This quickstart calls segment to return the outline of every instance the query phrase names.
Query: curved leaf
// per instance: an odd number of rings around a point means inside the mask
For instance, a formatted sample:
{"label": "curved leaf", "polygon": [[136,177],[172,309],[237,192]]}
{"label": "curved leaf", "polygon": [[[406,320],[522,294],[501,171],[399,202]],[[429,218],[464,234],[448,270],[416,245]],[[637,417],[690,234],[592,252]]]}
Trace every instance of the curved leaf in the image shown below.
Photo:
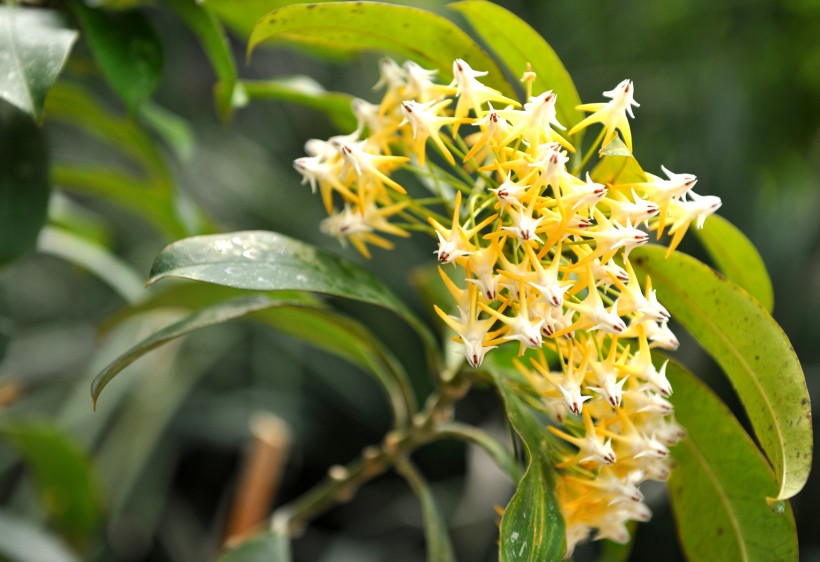
{"label": "curved leaf", "polygon": [[436,347],[435,339],[425,325],[375,276],[360,266],[327,252],[277,233],[262,231],[244,231],[224,234],[192,237],[174,243],[166,247],[155,260],[148,283],[152,284],[165,277],[180,277],[250,290],[295,290],[322,293],[378,305],[396,313],[415,329],[423,341],[435,366],[437,359],[433,358]]}
{"label": "curved leaf", "polygon": [[695,233],[703,244],[718,269],[732,281],[755,297],[766,310],[771,313],[774,305],[772,284],[762,258],[753,244],[741,231],[726,219],[717,215],[712,215],[706,220],[702,229],[695,229]]}
{"label": "curved leaf", "polygon": [[173,151],[178,160],[184,163],[190,161],[195,149],[195,138],[191,124],[182,117],[159,105],[149,101],[140,105],[139,114],[142,122],[158,134]]}
{"label": "curved leaf", "polygon": [[432,492],[426,481],[411,462],[406,459],[399,459],[395,464],[396,471],[405,477],[420,501],[422,510],[427,548],[427,562],[451,562],[455,560],[453,548],[447,532],[446,522],[439,510]]}
{"label": "curved leaf", "polygon": [[530,63],[537,76],[533,84],[533,96],[551,89],[557,94],[556,108],[559,120],[568,129],[583,119],[583,114],[575,108],[582,103],[573,81],[560,59],[543,37],[527,23],[505,8],[484,0],[471,0],[450,4],[449,7],[463,14],[483,40],[507,68],[512,76],[516,78],[521,76],[525,70],[527,63]]}
{"label": "curved leaf", "polygon": [[34,247],[39,233],[46,219],[51,186],[48,174],[49,161],[46,139],[42,131],[30,118],[14,108],[7,106],[0,108],[0,266],[25,254]]}
{"label": "curved leaf", "polygon": [[214,93],[218,112],[222,119],[228,119],[234,107],[243,105],[246,100],[244,92],[237,80],[237,71],[230,45],[220,22],[210,11],[207,6],[193,0],[166,0],[170,5],[196,34],[212,65],[218,77],[218,81],[214,89]]}
{"label": "curved leaf", "polygon": [[46,95],[60,72],[78,35],[76,31],[65,28],[58,14],[49,10],[8,6],[0,6],[0,78],[0,97],[40,120],[43,113],[43,105]]}
{"label": "curved leaf", "polygon": [[289,539],[281,534],[270,531],[244,541],[219,557],[216,562],[288,562],[292,560],[290,549]]}
{"label": "curved leaf", "polygon": [[143,291],[142,282],[134,270],[117,256],[101,246],[66,230],[54,227],[47,227],[41,232],[38,242],[38,251],[59,257],[71,263],[83,266],[109,285],[113,289],[127,302],[134,302]]}
{"label": "curved leaf", "polygon": [[317,347],[335,354],[373,374],[386,391],[396,418],[396,425],[404,425],[416,408],[409,382],[401,366],[370,332],[356,322],[326,310],[314,308],[310,295],[302,295],[295,293],[284,293],[278,297],[263,295],[246,296],[216,303],[195,312],[179,321],[156,332],[122,354],[97,375],[92,384],[92,398],[96,401],[105,386],[126,367],[150,351],[193,331],[254,313],[255,318],[264,322],[287,334],[300,338]]}
{"label": "curved leaf", "polygon": [[346,131],[355,129],[357,122],[351,107],[352,96],[346,94],[326,91],[317,83],[309,77],[301,76],[294,76],[275,80],[259,81],[243,81],[242,84],[249,98],[254,99],[272,99],[293,102],[315,109],[323,111],[340,130]]}
{"label": "curved leaf", "polygon": [[529,458],[527,469],[519,482],[515,493],[505,509],[500,526],[500,562],[541,562],[547,560],[562,560],[566,551],[566,535],[565,526],[554,490],[554,478],[546,449],[548,441],[542,424],[536,420],[515,392],[511,389],[505,376],[497,372],[493,372],[497,388],[502,398],[508,420],[521,439]]}
{"label": "curved leaf", "polygon": [[720,365],[731,381],[741,400],[763,449],[774,467],[780,485],[775,498],[782,500],[794,496],[805,485],[811,465],[812,437],[810,401],[802,369],[786,335],[760,304],[741,289],[692,257],[676,252],[668,259],[664,259],[666,248],[650,245],[633,250],[631,261],[637,270],[650,276],[659,298],[677,321],[685,327]]}
{"label": "curved leaf", "polygon": [[39,498],[48,517],[54,524],[71,538],[77,539],[88,535],[96,530],[100,520],[100,498],[94,476],[89,462],[85,455],[71,439],[52,423],[43,421],[19,421],[0,424],[0,435],[25,461],[32,473],[37,486]]}
{"label": "curved leaf", "polygon": [[96,61],[107,81],[132,111],[149,98],[159,84],[162,72],[163,60],[162,45],[158,36],[145,14],[137,10],[132,10],[119,12],[107,11],[86,6],[82,0],[70,0],[69,5],[82,24],[85,37]]}
{"label": "curved leaf", "polygon": [[288,301],[273,301],[267,297],[262,295],[229,301],[196,312],[171,325],[159,330],[119,356],[97,375],[93,381],[91,387],[92,398],[95,405],[102,391],[113,378],[126,367],[148,352],[161,346],[175,339],[199,329],[225,322],[271,306],[293,304]]}
{"label": "curved leaf", "polygon": [[797,534],[790,506],[784,501],[786,513],[777,513],[769,507],[765,497],[777,495],[778,489],[771,469],[755,445],[729,410],[708,387],[680,366],[670,362],[667,373],[674,390],[671,400],[675,408],[676,420],[686,429],[687,437],[672,449],[672,456],[676,463],[668,484],[681,542],[689,560],[708,561],[798,560]]}
{"label": "curved leaf", "polygon": [[437,69],[444,75],[450,76],[454,59],[461,58],[478,70],[487,71],[486,83],[509,96],[515,94],[497,64],[482,48],[457,26],[445,18],[421,9],[373,2],[331,2],[333,3],[301,4],[284,7],[269,13],[259,20],[249,38],[248,55],[262,42],[270,42],[324,46],[347,52],[376,51],[390,52],[413,60],[422,65]]}

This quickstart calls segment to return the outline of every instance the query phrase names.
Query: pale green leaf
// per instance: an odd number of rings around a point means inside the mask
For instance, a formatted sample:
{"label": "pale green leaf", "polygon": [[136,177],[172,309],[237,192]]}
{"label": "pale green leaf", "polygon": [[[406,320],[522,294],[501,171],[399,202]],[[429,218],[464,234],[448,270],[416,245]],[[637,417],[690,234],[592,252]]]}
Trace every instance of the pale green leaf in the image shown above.
{"label": "pale green leaf", "polygon": [[486,84],[501,91],[506,95],[513,95],[513,90],[495,61],[469,36],[447,19],[430,12],[416,8],[372,2],[335,2],[331,3],[301,4],[284,7],[269,13],[258,21],[249,39],[248,50],[249,56],[256,46],[264,42],[331,47],[340,52],[378,51],[387,52],[413,60],[423,66],[438,69],[445,80],[452,76],[452,65],[456,58],[463,59],[475,69],[490,72],[484,79]]}
{"label": "pale green leaf", "polygon": [[682,546],[689,560],[706,562],[741,561],[796,561],[798,557],[797,537],[793,515],[787,501],[783,503],[784,512],[778,513],[768,505],[766,498],[777,495],[778,487],[771,469],[755,445],[729,410],[707,386],[678,365],[669,363],[667,374],[674,390],[671,400],[675,408],[676,420],[686,429],[687,437],[671,450],[675,463],[668,484]]}
{"label": "pale green leaf", "polygon": [[43,105],[47,94],[60,72],[78,35],[76,31],[66,28],[56,12],[49,10],[4,5],[0,5],[0,78],[0,97],[40,120],[43,113]]}
{"label": "pale green leaf", "polygon": [[712,215],[706,220],[702,229],[695,229],[695,233],[703,244],[718,269],[732,281],[755,297],[767,311],[772,312],[774,304],[772,284],[762,258],[750,240],[736,227],[726,219],[717,215]]}
{"label": "pale green leaf", "polygon": [[638,248],[631,253],[631,262],[639,272],[649,275],[661,301],[676,320],[688,330],[720,365],[734,386],[758,438],[774,468],[778,483],[777,499],[787,499],[798,493],[807,480],[811,464],[812,436],[810,401],[802,369],[786,335],[761,305],[747,293],[699,261],[677,252],[664,260],[666,248],[651,245]]}
{"label": "pale green leaf", "polygon": [[506,67],[512,77],[517,79],[522,76],[528,62],[536,74],[532,94],[537,96],[550,89],[557,94],[556,109],[559,122],[568,129],[583,119],[583,114],[576,108],[581,102],[573,81],[557,54],[542,36],[527,23],[511,12],[502,7],[487,1],[472,0],[453,3],[448,6],[463,14],[483,40]]}
{"label": "pale green leaf", "polygon": [[455,560],[452,545],[448,535],[446,522],[439,510],[432,492],[426,481],[411,462],[406,459],[399,459],[395,464],[396,469],[408,482],[420,501],[424,523],[428,562],[451,562]]}

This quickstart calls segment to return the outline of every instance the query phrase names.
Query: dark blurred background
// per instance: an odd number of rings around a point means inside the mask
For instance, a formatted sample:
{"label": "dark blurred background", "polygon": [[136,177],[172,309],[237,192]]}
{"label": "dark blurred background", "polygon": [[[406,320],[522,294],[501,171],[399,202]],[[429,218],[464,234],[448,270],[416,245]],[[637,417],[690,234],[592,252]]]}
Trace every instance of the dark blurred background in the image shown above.
{"label": "dark blurred background", "polygon": [[[212,559],[218,550],[254,412],[272,412],[289,423],[294,438],[276,503],[291,500],[324,476],[331,465],[349,462],[368,444],[378,443],[389,426],[390,414],[379,388],[365,374],[299,342],[246,322],[210,329],[144,359],[117,380],[92,416],[87,383],[97,370],[136,339],[135,329],[104,340],[96,337],[97,324],[125,304],[108,287],[84,271],[52,257],[34,253],[8,271],[4,303],[16,331],[0,368],[0,380],[26,380],[27,393],[10,408],[53,415],[93,451],[110,516],[105,543],[95,547],[92,559],[196,562]],[[721,214],[741,228],[758,247],[768,267],[775,288],[775,317],[789,336],[803,365],[813,402],[820,400],[817,343],[820,339],[820,265],[818,247],[820,197],[820,3],[816,0],[689,0],[601,2],[548,0],[540,2],[501,2],[543,34],[564,61],[584,101],[595,101],[625,77],[634,80],[639,106],[633,126],[635,155],[646,170],[659,175],[661,166],[698,175],[697,192],[723,198]],[[271,229],[345,254],[378,273],[424,317],[430,317],[412,287],[408,268],[430,263],[434,248],[431,239],[420,235],[367,262],[317,232],[322,206],[290,167],[306,140],[338,133],[323,115],[302,107],[271,101],[254,102],[223,125],[213,111],[213,72],[193,35],[171,14],[158,7],[147,9],[165,46],[165,70],[156,101],[188,120],[196,140],[192,157],[174,168],[179,187],[190,199],[205,208],[223,230]],[[328,562],[420,561],[425,559],[420,510],[405,481],[389,473],[362,489],[354,499],[319,518],[294,545],[295,559]],[[446,513],[460,561],[496,560],[497,517],[493,505],[505,505],[513,487],[482,452],[449,442],[429,446],[413,455]],[[260,49],[246,66],[244,39],[233,36],[240,77],[265,78],[305,73],[330,90],[349,92],[375,102],[378,54],[330,64],[289,49]],[[146,275],[154,256],[168,241],[128,214],[92,200],[78,200],[124,259]],[[407,367],[421,395],[431,389],[414,336],[394,315],[341,301],[338,306],[370,322]],[[652,521],[639,527],[632,560],[682,560],[669,508],[662,489],[651,490]],[[801,544],[801,560],[820,560],[820,480],[814,477],[793,503]],[[458,417],[507,439],[497,399],[488,389],[478,389],[458,407]],[[731,388],[695,344],[683,337],[679,358],[736,406]],[[0,501],[23,506],[21,472],[1,452]],[[57,156],[78,150],[69,132],[48,128]],[[597,545],[578,549],[576,560],[594,560]],[[430,1],[417,3],[458,20],[458,15]],[[700,257],[703,253],[691,235],[682,249]]]}

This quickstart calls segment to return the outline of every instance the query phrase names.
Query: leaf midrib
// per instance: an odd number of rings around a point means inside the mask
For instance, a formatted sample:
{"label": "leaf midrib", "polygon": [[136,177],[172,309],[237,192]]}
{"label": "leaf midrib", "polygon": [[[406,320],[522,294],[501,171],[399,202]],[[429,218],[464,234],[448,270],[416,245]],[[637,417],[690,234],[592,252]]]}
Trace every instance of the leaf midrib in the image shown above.
{"label": "leaf midrib", "polygon": [[[683,301],[689,305],[689,310],[703,321],[724,344],[726,349],[737,359],[741,367],[749,374],[749,378],[753,383],[759,394],[762,402],[773,419],[778,421],[781,419],[776,415],[768,396],[764,391],[755,371],[751,368],[736,348],[731,340],[726,337],[720,330],[716,329],[714,322],[696,306],[686,293],[680,291],[670,284],[667,277],[655,271],[655,277],[666,281],[666,289],[675,294]],[[781,484],[780,483],[781,493],[785,483],[786,465],[785,442],[779,423],[772,424],[776,431],[777,441],[780,447],[780,457],[782,465]],[[752,419],[752,425],[756,425]]]}

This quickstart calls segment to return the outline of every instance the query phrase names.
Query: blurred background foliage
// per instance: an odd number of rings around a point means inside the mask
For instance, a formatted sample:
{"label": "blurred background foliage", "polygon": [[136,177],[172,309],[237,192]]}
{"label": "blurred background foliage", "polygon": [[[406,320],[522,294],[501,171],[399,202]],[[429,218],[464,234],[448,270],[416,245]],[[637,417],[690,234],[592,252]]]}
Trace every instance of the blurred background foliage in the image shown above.
{"label": "blurred background foliage", "polygon": [[[254,413],[270,412],[286,421],[293,436],[276,503],[291,500],[321,478],[332,464],[345,463],[381,437],[390,424],[390,412],[376,383],[353,367],[259,325],[239,322],[208,329],[147,356],[111,385],[93,413],[88,392],[90,380],[106,363],[151,329],[175,319],[173,311],[130,318],[113,327],[106,321],[143,293],[139,287],[159,249],[173,240],[194,233],[256,229],[278,231],[363,261],[317,231],[324,211],[290,165],[307,140],[343,132],[317,110],[282,101],[254,100],[223,122],[214,106],[215,73],[197,37],[174,10],[159,2],[139,8],[161,42],[161,81],[150,102],[130,111],[95,68],[87,35],[82,35],[46,105],[43,132],[48,140],[53,182],[46,229],[35,250],[0,269],[0,418],[6,439],[0,447],[0,534],[45,548],[22,556],[7,547],[0,554],[12,560],[49,560],[66,547],[36,534],[49,526],[85,560],[203,561],[219,553]],[[815,404],[819,396],[820,302],[820,71],[820,3],[816,0],[690,0],[601,2],[499,1],[539,30],[562,58],[584,101],[593,101],[625,77],[634,80],[640,105],[633,126],[635,151],[647,170],[657,174],[661,166],[696,174],[705,191],[723,198],[721,213],[749,235],[768,265],[775,289],[775,316],[796,347]],[[295,559],[327,562],[424,560],[420,510],[404,480],[388,473],[361,490],[354,499],[319,518],[294,545]],[[451,442],[431,445],[414,455],[446,514],[459,560],[493,560],[496,556],[496,504],[504,505],[513,489],[509,480],[479,451]],[[239,77],[252,80],[305,74],[326,88],[373,100],[379,54],[328,62],[294,49],[258,48],[251,63],[244,61],[248,23],[284,2],[252,0],[240,12],[227,0],[206,2],[228,24]],[[431,262],[432,240],[417,236],[365,263],[424,316],[430,313],[416,294],[410,269]],[[373,328],[404,363],[421,395],[430,390],[417,341],[396,317],[374,309],[337,302]],[[680,560],[673,522],[662,489],[652,493],[653,522],[640,526],[632,559]],[[803,560],[820,560],[820,479],[815,477],[794,501]],[[481,389],[459,404],[458,417],[503,437],[506,431],[495,395]],[[679,355],[732,405],[732,391],[709,358],[684,338]],[[123,205],[110,202],[84,171],[124,190],[149,188],[161,212],[140,216],[145,192]],[[47,496],[49,481],[73,478],[72,487],[84,492],[79,514],[66,512],[66,499]],[[116,149],[118,133],[148,143],[128,157]],[[50,461],[23,449],[21,435],[56,452]],[[412,2],[460,21],[441,1]],[[578,549],[576,560],[594,560],[598,544]],[[79,238],[109,249],[116,259],[96,253]],[[82,128],[73,117],[84,111],[95,126]],[[62,259],[85,251],[84,267]],[[692,236],[683,250],[703,254]],[[85,462],[91,462],[92,481],[83,481]],[[80,101],[91,94],[98,104],[88,109]],[[123,167],[134,172],[126,178],[117,174]]]}

